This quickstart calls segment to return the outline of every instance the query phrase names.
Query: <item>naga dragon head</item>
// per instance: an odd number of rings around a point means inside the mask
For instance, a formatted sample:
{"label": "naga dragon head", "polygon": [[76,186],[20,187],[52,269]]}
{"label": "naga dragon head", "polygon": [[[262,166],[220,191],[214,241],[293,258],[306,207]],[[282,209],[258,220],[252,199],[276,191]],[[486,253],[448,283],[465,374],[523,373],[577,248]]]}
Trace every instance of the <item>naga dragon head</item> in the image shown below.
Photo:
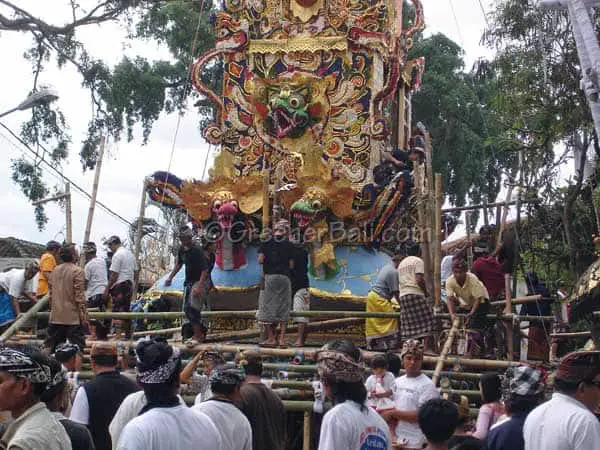
{"label": "naga dragon head", "polygon": [[240,212],[237,200],[235,200],[233,193],[227,190],[217,192],[213,197],[212,210],[212,216],[218,223],[222,230],[229,230],[233,223],[234,217]]}
{"label": "naga dragon head", "polygon": [[327,213],[328,209],[327,197],[327,193],[323,190],[317,187],[310,187],[302,196],[302,197],[293,203],[290,209],[292,215],[297,222],[299,227],[303,229],[316,222]]}

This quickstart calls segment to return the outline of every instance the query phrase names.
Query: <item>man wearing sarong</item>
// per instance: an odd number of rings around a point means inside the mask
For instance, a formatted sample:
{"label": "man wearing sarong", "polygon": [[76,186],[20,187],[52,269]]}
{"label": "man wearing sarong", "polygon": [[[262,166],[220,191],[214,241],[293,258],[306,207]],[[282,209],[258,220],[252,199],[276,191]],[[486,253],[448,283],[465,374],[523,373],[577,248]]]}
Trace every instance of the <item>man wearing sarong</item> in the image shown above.
{"label": "man wearing sarong", "polygon": [[[397,269],[402,257],[399,253],[392,258],[392,262],[381,269],[378,274],[375,283],[367,295],[366,312],[394,312],[392,299],[398,299],[399,289],[399,282]],[[398,320],[395,318],[367,318],[365,322],[365,326],[367,345],[370,350],[380,351],[384,351],[395,348],[398,343]]]}
{"label": "man wearing sarong", "polygon": [[[106,290],[106,294],[110,292],[112,299],[112,306],[113,312],[129,312],[133,294],[134,281],[136,277],[136,264],[132,252],[121,245],[121,239],[117,236],[112,236],[105,243],[113,253],[109,274],[109,281]],[[120,331],[125,330],[125,337],[129,339],[131,332],[131,321],[124,321],[114,320],[115,327]]]}
{"label": "man wearing sarong", "polygon": [[273,346],[277,344],[275,333],[277,325],[280,324],[281,328],[279,338],[279,346],[286,347],[285,336],[286,324],[289,319],[289,315],[291,303],[291,291],[290,270],[293,266],[293,258],[294,254],[293,247],[288,238],[288,222],[281,219],[275,226],[273,235],[266,238],[261,245],[258,256],[258,262],[263,265],[264,281],[264,289],[261,302],[259,302],[258,321],[266,326],[267,340],[262,343],[264,345]]}
{"label": "man wearing sarong", "polygon": [[398,269],[400,296],[399,301],[401,314],[400,321],[400,332],[403,340],[424,338],[426,351],[431,351],[433,347],[433,336],[437,328],[437,322],[433,314],[433,306],[429,299],[424,274],[424,263],[420,256],[420,244],[411,240],[403,244],[403,251],[406,256],[399,264]]}
{"label": "man wearing sarong", "polygon": [[179,232],[179,237],[181,244],[178,254],[177,263],[166,282],[165,286],[170,286],[174,277],[184,264],[185,266],[184,297],[184,306],[185,320],[182,332],[184,338],[190,338],[189,328],[191,328],[192,339],[187,342],[191,345],[203,342],[206,336],[209,324],[207,320],[202,318],[202,311],[210,310],[208,299],[209,292],[211,288],[211,280],[210,273],[212,267],[200,244],[194,241],[192,229],[184,225]]}
{"label": "man wearing sarong", "polygon": [[448,307],[452,321],[456,320],[456,314],[457,310],[467,313],[466,325],[469,329],[474,330],[486,331],[490,328],[490,323],[487,317],[490,308],[488,291],[480,280],[472,273],[467,271],[467,262],[461,258],[455,258],[453,261],[453,275],[446,282],[446,290],[448,297]]}

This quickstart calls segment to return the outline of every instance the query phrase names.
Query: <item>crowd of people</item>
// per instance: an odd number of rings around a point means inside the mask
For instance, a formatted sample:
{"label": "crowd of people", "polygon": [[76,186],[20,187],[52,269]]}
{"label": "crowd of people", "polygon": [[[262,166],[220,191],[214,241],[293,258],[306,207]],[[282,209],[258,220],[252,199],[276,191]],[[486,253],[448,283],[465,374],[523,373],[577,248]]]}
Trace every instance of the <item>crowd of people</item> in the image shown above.
{"label": "crowd of people", "polygon": [[[219,353],[210,352],[195,357],[184,367],[181,351],[160,338],[138,340],[135,350],[136,374],[121,372],[117,346],[111,342],[95,342],[90,355],[94,377],[85,383],[72,377],[72,372],[80,369],[83,352],[77,345],[69,342],[59,345],[53,355],[47,356],[33,346],[13,345],[0,348],[0,411],[9,411],[13,419],[0,431],[3,448],[16,450],[65,449],[135,450],[204,448],[218,450],[287,450],[289,443],[285,408],[277,393],[262,379],[263,359],[258,351],[238,353],[230,363]],[[425,449],[546,450],[590,450],[600,448],[600,423],[594,412],[600,405],[600,352],[574,352],[563,357],[554,378],[552,398],[547,401],[546,375],[541,369],[523,365],[511,366],[504,375],[485,373],[480,380],[482,404],[474,424],[466,397],[444,397],[423,370],[424,346],[417,340],[404,341],[399,355],[392,353],[375,355],[370,361],[372,374],[365,379],[366,367],[361,350],[349,340],[336,340],[324,345],[314,356],[319,380],[331,406],[324,414],[317,439],[317,450]],[[198,384],[200,392],[191,408],[184,403],[182,384]],[[200,360],[205,362],[202,373],[198,373]]]}

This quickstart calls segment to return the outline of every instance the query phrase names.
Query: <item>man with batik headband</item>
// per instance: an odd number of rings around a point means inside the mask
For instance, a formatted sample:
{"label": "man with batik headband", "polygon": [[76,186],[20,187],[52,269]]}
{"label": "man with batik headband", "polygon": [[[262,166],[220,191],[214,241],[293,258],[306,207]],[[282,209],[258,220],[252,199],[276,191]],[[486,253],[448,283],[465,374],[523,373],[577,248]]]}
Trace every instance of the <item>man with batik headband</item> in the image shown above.
{"label": "man with batik headband", "polygon": [[555,391],[551,400],[539,406],[530,413],[525,422],[524,430],[525,450],[594,450],[600,448],[600,424],[593,413],[600,405],[600,351],[571,352],[562,359],[554,378],[554,385]]}
{"label": "man with batik headband", "polygon": [[206,414],[213,422],[219,431],[223,442],[222,450],[252,450],[252,428],[247,418],[234,403],[240,400],[240,389],[245,378],[244,372],[237,368],[222,365],[215,368],[210,375],[210,385],[213,396],[207,401],[195,405],[191,410]]}
{"label": "man with batik headband", "polygon": [[388,426],[381,416],[366,404],[367,392],[363,381],[365,369],[361,356],[361,351],[349,340],[339,340],[328,343],[315,355],[318,373],[324,385],[327,397],[333,402],[334,407],[326,413],[322,423],[318,450],[338,449],[351,450],[360,450],[365,448],[392,449],[392,443]]}
{"label": "man with batik headband", "polygon": [[67,375],[67,377],[73,389],[73,397],[79,385],[78,377],[82,366],[82,352],[78,345],[68,342],[57,345],[54,355],[55,359],[60,362]]}
{"label": "man with batik headband", "polygon": [[[192,392],[196,394],[195,404],[208,400],[212,397],[212,392],[210,386],[209,377],[216,366],[226,363],[223,357],[220,353],[211,351],[198,352],[194,357],[185,367],[181,372],[180,379],[180,383],[187,385],[191,388]],[[198,373],[198,366],[201,360],[203,363],[202,373]]]}
{"label": "man with batik headband", "polygon": [[527,416],[543,399],[543,394],[545,386],[544,374],[540,370],[527,366],[519,366],[508,369],[504,378],[505,393],[504,398],[505,410],[510,419],[492,427],[486,439],[485,450],[524,450],[523,427]]}
{"label": "man with batik headband", "polygon": [[46,403],[47,407],[64,428],[70,439],[73,450],[96,450],[90,433],[85,426],[72,421],[65,417],[71,406],[71,390],[66,372],[63,368],[60,362],[55,359],[49,358],[50,375],[50,381],[46,389],[42,395],[41,400]]}
{"label": "man with batik headband", "polygon": [[2,448],[13,450],[33,450],[42,449],[71,450],[70,440],[64,428],[50,412],[44,403],[40,402],[40,398],[50,381],[51,375],[48,360],[38,351],[30,347],[23,347],[15,348],[5,347],[0,350],[0,410],[9,411],[14,419],[3,434],[1,441]]}
{"label": "man with batik headband", "polygon": [[382,415],[388,421],[396,420],[395,438],[401,448],[412,449],[421,449],[425,443],[425,437],[418,424],[418,409],[431,399],[439,398],[439,394],[433,382],[421,371],[424,351],[423,344],[416,340],[408,340],[403,343],[401,356],[405,374],[396,380],[394,390],[394,397],[395,409],[386,411]]}
{"label": "man with batik headband", "polygon": [[124,450],[170,450],[199,448],[210,450],[222,450],[222,442],[219,432],[210,418],[201,412],[195,412],[180,403],[177,394],[180,385],[179,378],[181,370],[181,357],[178,349],[172,347],[165,342],[147,339],[139,342],[136,349],[138,370],[137,380],[144,390],[147,402],[138,415],[125,426],[120,436],[117,448]]}

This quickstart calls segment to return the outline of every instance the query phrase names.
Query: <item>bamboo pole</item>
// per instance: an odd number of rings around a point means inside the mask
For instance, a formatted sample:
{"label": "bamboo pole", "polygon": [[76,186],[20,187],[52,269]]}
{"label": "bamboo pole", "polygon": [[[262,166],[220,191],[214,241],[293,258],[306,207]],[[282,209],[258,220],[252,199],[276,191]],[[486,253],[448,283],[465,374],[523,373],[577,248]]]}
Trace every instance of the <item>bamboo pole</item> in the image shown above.
{"label": "bamboo pole", "polygon": [[443,240],[441,218],[441,211],[443,199],[442,192],[442,181],[441,174],[437,173],[435,175],[435,233],[437,237],[434,256],[434,297],[435,307],[439,308],[441,304],[441,244]]}
{"label": "bamboo pole", "polygon": [[307,411],[304,411],[303,426],[303,450],[311,450],[311,412]]}
{"label": "bamboo pole", "polygon": [[554,338],[566,339],[570,338],[591,337],[591,331],[585,331],[581,332],[575,332],[553,333],[549,335]]}
{"label": "bamboo pole", "polygon": [[137,289],[137,285],[139,281],[139,275],[141,272],[140,256],[141,248],[141,244],[143,229],[144,220],[146,204],[146,184],[144,180],[142,191],[142,195],[141,197],[139,213],[135,238],[134,251],[134,258],[137,275],[135,278],[134,286],[133,288],[134,298],[136,295]]}
{"label": "bamboo pole", "polygon": [[[540,295],[533,295],[531,296],[527,296],[514,298],[510,301],[514,305],[520,304],[531,303],[541,301],[555,301],[551,298],[544,298]],[[506,304],[505,300],[496,301],[490,302],[490,306],[501,306]]]}
{"label": "bamboo pole", "polygon": [[456,318],[453,322],[447,339],[442,350],[439,358],[436,365],[432,379],[435,386],[437,386],[440,378],[440,374],[443,368],[444,362],[450,350],[452,345],[460,322],[460,318]]}
{"label": "bamboo pole", "polygon": [[72,244],[72,208],[70,183],[68,181],[65,185],[65,204],[66,226],[66,238],[65,240],[67,244]]}
{"label": "bamboo pole", "polygon": [[[478,209],[491,208],[496,208],[501,211],[501,208],[506,205],[511,206],[516,204],[516,201],[502,201],[504,202],[490,203],[486,203],[474,205],[466,206],[454,207],[446,208],[442,209],[442,213],[455,212],[466,211],[470,211]],[[521,200],[521,204],[534,204],[542,202],[540,199],[534,199],[526,200],[525,199]],[[501,220],[501,212],[497,213],[496,221],[498,225]]]}
{"label": "bamboo pole", "polygon": [[467,244],[467,265],[469,270],[471,269],[473,262],[473,247],[471,241],[471,211],[467,211],[465,214],[466,229],[468,246]]}
{"label": "bamboo pole", "polygon": [[[97,158],[90,202],[86,224],[86,227],[84,233],[83,243],[88,242],[90,238],[91,230],[96,202],[100,176],[104,153],[105,145],[105,138],[106,137],[102,136],[100,141],[98,157]],[[82,258],[82,266],[86,265],[85,264],[85,258]]]}
{"label": "bamboo pole", "polygon": [[37,313],[48,304],[48,300],[49,296],[46,295],[40,299],[26,312],[19,317],[15,321],[0,337],[0,342],[3,342],[7,340],[29,320],[36,316]]}

